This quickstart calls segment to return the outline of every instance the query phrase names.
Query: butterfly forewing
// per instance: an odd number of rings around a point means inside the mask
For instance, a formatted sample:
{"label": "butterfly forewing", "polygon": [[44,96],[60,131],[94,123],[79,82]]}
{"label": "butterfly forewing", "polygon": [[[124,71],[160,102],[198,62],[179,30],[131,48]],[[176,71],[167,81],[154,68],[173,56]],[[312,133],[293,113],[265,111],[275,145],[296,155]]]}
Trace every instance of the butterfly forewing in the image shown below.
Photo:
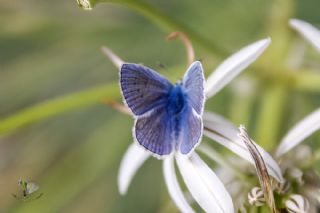
{"label": "butterfly forewing", "polygon": [[141,115],[151,110],[159,107],[163,107],[167,101],[167,97],[170,91],[173,86],[170,82],[159,74],[149,68],[136,64],[123,64],[121,68],[120,77],[120,83],[123,96],[128,106],[132,111],[136,115]]}
{"label": "butterfly forewing", "polygon": [[157,155],[167,155],[171,153],[173,147],[172,138],[172,120],[169,116],[165,108],[158,108],[153,111],[145,116],[138,117],[135,124],[135,136],[138,142],[147,149]]}
{"label": "butterfly forewing", "polygon": [[198,115],[202,115],[204,104],[205,99],[204,92],[204,75],[202,66],[200,62],[196,61],[197,62],[192,63],[184,76],[183,81],[183,85],[184,91],[187,95],[187,99],[189,104],[198,114]]}
{"label": "butterfly forewing", "polygon": [[205,98],[204,93],[204,75],[201,63],[198,60],[190,65],[183,79],[182,86],[187,98],[187,103],[186,108],[184,112],[181,117],[180,147],[180,151],[182,154],[186,154],[190,153],[195,146],[200,142],[202,136],[203,126],[202,120],[202,116],[204,105]]}

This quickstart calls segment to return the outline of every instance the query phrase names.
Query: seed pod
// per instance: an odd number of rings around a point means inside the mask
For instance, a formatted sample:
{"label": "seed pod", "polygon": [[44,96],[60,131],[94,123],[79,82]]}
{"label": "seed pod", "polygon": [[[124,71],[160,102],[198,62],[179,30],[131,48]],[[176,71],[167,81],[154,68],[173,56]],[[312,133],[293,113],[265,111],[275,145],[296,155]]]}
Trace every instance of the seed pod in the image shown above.
{"label": "seed pod", "polygon": [[308,213],[309,211],[310,206],[308,200],[302,196],[297,194],[293,194],[295,195],[291,195],[289,199],[285,202],[285,206],[286,206],[288,212],[291,213]]}
{"label": "seed pod", "polygon": [[248,200],[251,205],[257,206],[261,206],[265,205],[266,202],[265,199],[263,191],[260,187],[254,187],[248,194]]}

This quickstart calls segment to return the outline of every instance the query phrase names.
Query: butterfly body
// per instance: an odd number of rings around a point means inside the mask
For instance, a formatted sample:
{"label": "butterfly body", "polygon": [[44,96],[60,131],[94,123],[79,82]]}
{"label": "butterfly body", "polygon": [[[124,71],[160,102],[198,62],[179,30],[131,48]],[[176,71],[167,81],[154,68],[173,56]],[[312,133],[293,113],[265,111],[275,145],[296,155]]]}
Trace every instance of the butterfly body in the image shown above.
{"label": "butterfly body", "polygon": [[182,112],[184,107],[185,107],[186,99],[185,95],[182,90],[181,85],[178,83],[177,83],[170,92],[170,93],[167,100],[167,111],[169,115],[173,117],[178,116]]}
{"label": "butterfly body", "polygon": [[174,85],[159,74],[149,68],[136,64],[125,64],[121,67],[120,78],[120,84],[124,100],[135,116],[135,124],[133,130],[133,135],[137,142],[157,156],[169,155],[173,152],[178,151],[183,154],[188,154],[200,141],[202,134],[202,116],[204,101],[204,79],[202,67],[200,62],[194,62],[190,67],[182,80]]}

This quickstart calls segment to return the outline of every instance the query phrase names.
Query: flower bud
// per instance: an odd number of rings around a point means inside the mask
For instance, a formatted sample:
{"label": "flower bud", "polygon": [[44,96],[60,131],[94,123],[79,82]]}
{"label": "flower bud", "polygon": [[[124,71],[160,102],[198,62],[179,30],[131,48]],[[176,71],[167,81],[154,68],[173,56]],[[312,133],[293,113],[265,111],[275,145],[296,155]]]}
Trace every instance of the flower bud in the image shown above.
{"label": "flower bud", "polygon": [[286,180],[282,183],[278,182],[277,184],[276,191],[280,194],[282,195],[288,193],[290,189],[291,185],[292,184],[288,181]]}
{"label": "flower bud", "polygon": [[254,187],[248,194],[248,200],[251,205],[259,206],[263,206],[265,203],[266,202],[265,199],[263,191],[260,187]]}
{"label": "flower bud", "polygon": [[291,195],[289,199],[285,202],[285,206],[286,206],[288,212],[291,213],[308,213],[309,211],[310,206],[308,200],[302,196],[297,194],[293,194],[295,195]]}
{"label": "flower bud", "polygon": [[302,185],[304,184],[303,177],[303,173],[301,169],[294,167],[289,169],[288,170],[288,175],[293,179],[296,181],[297,181],[298,184]]}

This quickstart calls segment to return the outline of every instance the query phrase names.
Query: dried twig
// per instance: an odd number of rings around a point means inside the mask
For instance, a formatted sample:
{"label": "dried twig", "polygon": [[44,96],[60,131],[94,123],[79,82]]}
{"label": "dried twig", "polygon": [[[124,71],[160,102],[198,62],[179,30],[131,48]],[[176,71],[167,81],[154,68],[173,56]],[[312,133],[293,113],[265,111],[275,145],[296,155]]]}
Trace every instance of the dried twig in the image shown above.
{"label": "dried twig", "polygon": [[254,143],[247,133],[245,128],[242,124],[239,128],[240,132],[238,136],[240,137],[245,144],[253,159],[255,163],[255,166],[261,187],[263,189],[265,198],[267,202],[273,213],[277,213],[277,210],[275,204],[271,182],[264,160]]}
{"label": "dried twig", "polygon": [[166,39],[169,41],[178,38],[181,40],[185,47],[187,52],[187,57],[188,63],[189,65],[193,63],[195,59],[195,55],[194,50],[192,44],[190,40],[187,36],[187,35],[182,32],[176,31],[177,32],[173,32],[166,37]]}
{"label": "dried twig", "polygon": [[104,100],[103,103],[112,108],[124,114],[132,116],[132,113],[130,109],[124,105],[114,101]]}

